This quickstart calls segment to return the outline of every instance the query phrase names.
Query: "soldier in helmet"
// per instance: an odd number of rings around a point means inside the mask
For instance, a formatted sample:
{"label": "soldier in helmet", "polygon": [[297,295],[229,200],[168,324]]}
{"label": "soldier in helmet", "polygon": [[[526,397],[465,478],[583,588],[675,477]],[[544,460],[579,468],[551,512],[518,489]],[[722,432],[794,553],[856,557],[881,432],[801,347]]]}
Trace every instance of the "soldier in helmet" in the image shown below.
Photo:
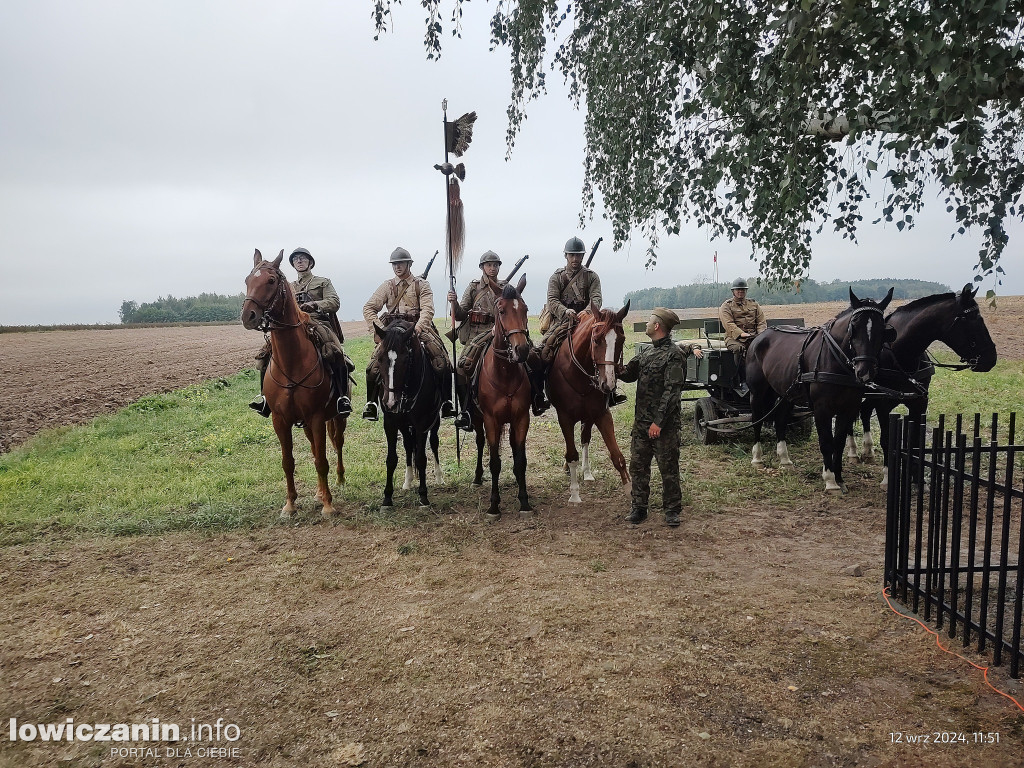
{"label": "soldier in helmet", "polygon": [[[337,398],[335,404],[339,415],[346,416],[351,412],[349,393],[349,375],[352,367],[343,349],[343,338],[336,314],[340,306],[340,299],[329,278],[316,276],[311,272],[316,262],[308,250],[300,247],[295,249],[289,257],[289,262],[297,273],[297,279],[291,285],[301,310],[308,313],[313,322],[312,329],[318,347],[324,360],[330,368]],[[261,393],[249,406],[265,417],[270,416],[270,409],[262,393],[263,383],[271,355],[270,345],[268,341],[256,356],[260,371]]]}
{"label": "soldier in helmet", "polygon": [[720,307],[719,318],[725,332],[727,349],[733,353],[737,368],[740,386],[745,389],[745,359],[746,351],[755,336],[766,329],[767,323],[764,313],[756,302],[746,298],[748,287],[747,282],[742,278],[738,278],[732,282],[732,297],[724,302]]}
{"label": "soldier in helmet", "polygon": [[[374,322],[385,327],[393,321],[400,319],[413,323],[417,336],[426,349],[432,366],[447,393],[441,412],[442,417],[449,418],[456,416],[451,397],[452,377],[451,363],[444,345],[433,323],[434,310],[432,290],[427,280],[413,275],[411,268],[413,260],[408,250],[398,246],[389,258],[395,277],[381,284],[362,308],[370,332],[374,334]],[[372,354],[366,374],[367,392],[367,403],[361,417],[375,422],[378,418],[377,404],[380,375],[376,362],[376,354]],[[377,317],[382,308],[386,313]]]}
{"label": "soldier in helmet", "polygon": [[460,407],[455,423],[455,427],[468,431],[473,428],[468,409],[469,383],[478,361],[493,339],[493,328],[495,320],[495,300],[494,291],[504,287],[504,281],[498,281],[497,276],[502,261],[495,252],[488,250],[480,258],[481,277],[467,285],[460,303],[456,291],[452,290],[446,295],[458,323],[457,337],[464,348],[456,366],[456,380],[455,385]]}
{"label": "soldier in helmet", "polygon": [[703,356],[700,347],[693,345],[676,346],[671,340],[671,330],[680,320],[674,311],[660,307],[653,310],[645,331],[654,343],[617,370],[618,377],[625,382],[637,381],[634,422],[631,437],[631,453],[629,469],[632,482],[631,511],[626,519],[635,525],[647,519],[650,490],[650,468],[652,459],[656,458],[663,483],[663,501],[666,524],[671,527],[679,526],[682,502],[679,460],[680,399],[684,377],[686,355]]}
{"label": "soldier in helmet", "polygon": [[[546,310],[552,315],[552,322],[542,340],[539,354],[540,364],[535,362],[530,374],[534,400],[533,405],[533,415],[541,415],[550,405],[544,394],[543,383],[548,369],[562,343],[568,336],[579,313],[589,308],[593,302],[599,309],[603,303],[600,278],[597,273],[582,264],[586,246],[579,237],[572,237],[566,242],[564,250],[566,266],[556,270],[548,281]],[[626,400],[626,396],[613,392],[610,396],[610,405],[616,405]]]}

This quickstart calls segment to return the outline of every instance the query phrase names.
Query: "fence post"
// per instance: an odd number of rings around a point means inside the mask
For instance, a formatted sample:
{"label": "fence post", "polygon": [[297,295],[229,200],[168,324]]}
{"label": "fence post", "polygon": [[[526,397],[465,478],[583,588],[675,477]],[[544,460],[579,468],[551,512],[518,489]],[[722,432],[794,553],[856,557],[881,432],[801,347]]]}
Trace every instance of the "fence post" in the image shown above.
{"label": "fence post", "polygon": [[899,415],[890,413],[889,420],[887,455],[887,491],[886,495],[887,505],[885,561],[883,584],[891,588],[891,593],[895,593],[898,583],[897,574],[900,548],[904,527],[900,516],[900,493],[901,473],[899,472],[902,437],[902,421]]}

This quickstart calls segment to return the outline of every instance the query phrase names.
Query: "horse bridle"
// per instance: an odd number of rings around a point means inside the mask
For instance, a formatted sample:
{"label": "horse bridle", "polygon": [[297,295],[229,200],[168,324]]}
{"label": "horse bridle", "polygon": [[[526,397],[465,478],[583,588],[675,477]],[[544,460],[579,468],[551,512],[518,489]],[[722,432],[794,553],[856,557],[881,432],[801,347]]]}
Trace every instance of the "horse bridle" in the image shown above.
{"label": "horse bridle", "polygon": [[[271,302],[266,305],[250,294],[246,295],[243,302],[250,301],[260,308],[263,313],[261,320],[256,329],[266,333],[277,328],[290,328],[297,327],[302,323],[288,324],[282,323],[274,318],[273,312],[284,298],[284,276],[280,271],[275,269],[279,280],[278,287]],[[261,265],[253,270],[254,273],[257,269],[265,268]]]}
{"label": "horse bridle", "polygon": [[[595,366],[595,371],[592,375],[582,366],[575,353],[572,342],[573,340],[573,330],[572,326],[578,322],[578,317],[571,319],[570,326],[569,335],[566,341],[568,345],[570,358],[574,365],[591,383],[595,388],[600,389],[600,378],[598,366],[617,366],[620,362],[619,358],[613,361],[602,360],[598,361],[592,354],[593,362]],[[593,349],[593,342],[594,332],[592,329],[591,334],[591,349]]]}
{"label": "horse bridle", "polygon": [[[948,364],[937,362],[929,352],[929,357],[934,366],[955,370],[963,370],[968,369],[975,370],[980,358],[980,354],[972,358],[966,358],[961,355],[961,364]],[[947,335],[953,331],[959,321],[965,321],[975,316],[980,316],[980,308],[976,306],[966,308],[955,316],[947,331]],[[977,346],[977,343],[975,339],[969,336],[969,342],[973,351]]]}
{"label": "horse bridle", "polygon": [[[385,401],[384,408],[392,413],[407,413],[413,410],[418,402],[429,363],[421,358],[419,369],[419,380],[414,390],[415,394],[410,398],[406,397],[410,382],[408,378],[403,384],[401,391],[396,393],[389,384],[385,382],[385,389],[388,394],[398,394],[396,409],[388,408]],[[416,345],[420,343],[413,333],[413,345],[410,349],[410,356],[416,355]],[[381,348],[382,353],[387,351],[382,343]]]}
{"label": "horse bridle", "polygon": [[847,355],[846,349],[848,345],[850,353],[854,351],[852,345],[852,335],[854,322],[858,315],[867,312],[877,312],[881,321],[884,332],[885,324],[884,314],[880,308],[872,306],[866,306],[855,309],[850,315],[847,331],[842,343],[836,342],[831,333],[831,328],[837,318],[826,324],[824,334],[835,352],[840,354],[839,360],[852,370],[857,362],[865,361],[872,362],[877,368],[878,362],[878,355],[856,355],[852,357]]}
{"label": "horse bridle", "polygon": [[[501,350],[497,346],[493,346],[494,353],[507,361],[512,362],[511,358],[512,352],[512,345],[509,338],[517,333],[521,333],[526,336],[528,342],[530,341],[529,332],[527,328],[517,328],[510,330],[506,329],[502,321],[501,314],[495,306],[495,311],[496,325],[500,330],[505,349]],[[521,364],[525,364],[525,361],[517,361]]]}

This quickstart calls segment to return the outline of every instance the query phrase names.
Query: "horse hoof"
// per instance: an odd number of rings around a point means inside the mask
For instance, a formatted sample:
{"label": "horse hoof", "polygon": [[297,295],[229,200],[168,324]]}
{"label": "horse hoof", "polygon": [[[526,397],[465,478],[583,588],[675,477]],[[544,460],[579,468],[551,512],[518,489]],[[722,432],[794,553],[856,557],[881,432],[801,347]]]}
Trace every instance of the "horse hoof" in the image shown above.
{"label": "horse hoof", "polygon": [[386,514],[390,514],[394,512],[394,507],[391,505],[381,505],[380,512]]}
{"label": "horse hoof", "polygon": [[580,504],[582,500],[578,493],[573,493],[570,497],[568,501],[572,504]]}
{"label": "horse hoof", "polygon": [[596,478],[592,473],[588,473],[584,475],[583,479],[586,481],[592,481],[596,480]]}
{"label": "horse hoof", "polygon": [[501,516],[501,512],[486,512],[485,515],[485,520],[489,523],[493,523],[499,521]]}
{"label": "horse hoof", "polygon": [[330,508],[325,506],[322,511],[321,515],[323,519],[328,520],[332,518],[335,514],[335,510],[331,506]]}
{"label": "horse hoof", "polygon": [[482,479],[475,479],[472,481],[472,485],[479,487],[483,485],[483,483]]}
{"label": "horse hoof", "polygon": [[780,465],[779,463],[780,468],[789,468],[794,466],[794,461],[793,463],[790,459],[785,461],[780,461]]}

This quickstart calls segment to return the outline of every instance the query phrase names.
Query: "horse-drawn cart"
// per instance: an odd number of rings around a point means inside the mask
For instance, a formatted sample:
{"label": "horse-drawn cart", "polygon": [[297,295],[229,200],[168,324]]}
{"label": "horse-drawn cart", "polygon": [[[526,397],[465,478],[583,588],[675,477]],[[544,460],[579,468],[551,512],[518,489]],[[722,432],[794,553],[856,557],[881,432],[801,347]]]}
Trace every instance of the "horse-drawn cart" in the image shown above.
{"label": "horse-drawn cart", "polygon": [[[733,354],[726,349],[723,328],[718,318],[690,318],[681,320],[675,329],[689,335],[677,344],[699,344],[704,352],[701,359],[692,354],[687,357],[682,399],[694,402],[694,428],[701,444],[710,444],[746,430],[751,421],[751,408],[746,388],[739,380]],[[805,321],[801,318],[767,320],[769,327],[784,325],[803,327]],[[807,409],[795,408],[793,417],[802,421],[811,415]],[[634,323],[634,332],[643,333],[647,323]],[[635,346],[637,354],[651,342],[637,342]],[[695,391],[701,395],[692,396]]]}

